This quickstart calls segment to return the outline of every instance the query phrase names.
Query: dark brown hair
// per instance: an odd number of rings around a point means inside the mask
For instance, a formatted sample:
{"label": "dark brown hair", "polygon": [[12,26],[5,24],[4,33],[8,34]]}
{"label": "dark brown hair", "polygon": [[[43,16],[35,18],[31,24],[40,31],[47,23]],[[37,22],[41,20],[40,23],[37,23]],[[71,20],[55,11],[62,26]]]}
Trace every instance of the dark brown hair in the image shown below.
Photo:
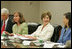
{"label": "dark brown hair", "polygon": [[[23,14],[19,12],[16,12],[13,14],[18,13],[20,18],[19,22],[21,25],[24,21],[25,23],[25,20]],[[14,22],[14,19],[13,22],[15,23],[17,22]]]}
{"label": "dark brown hair", "polygon": [[64,14],[67,20],[68,19],[69,20],[68,24],[70,28],[71,26],[71,12],[68,12]]}
{"label": "dark brown hair", "polygon": [[52,16],[50,12],[46,12],[41,15],[41,21],[47,14],[49,18],[50,19],[50,21]]}

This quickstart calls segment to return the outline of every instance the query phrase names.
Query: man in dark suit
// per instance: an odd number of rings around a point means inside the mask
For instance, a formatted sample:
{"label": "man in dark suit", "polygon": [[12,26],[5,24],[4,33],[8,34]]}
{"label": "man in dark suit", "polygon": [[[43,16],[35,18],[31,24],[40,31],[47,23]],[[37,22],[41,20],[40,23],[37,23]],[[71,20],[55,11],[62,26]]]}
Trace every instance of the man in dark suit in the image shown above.
{"label": "man in dark suit", "polygon": [[9,17],[9,13],[8,9],[4,8],[2,9],[1,10],[1,34],[5,31],[6,34],[14,33],[12,31],[12,28],[14,24],[10,18]]}

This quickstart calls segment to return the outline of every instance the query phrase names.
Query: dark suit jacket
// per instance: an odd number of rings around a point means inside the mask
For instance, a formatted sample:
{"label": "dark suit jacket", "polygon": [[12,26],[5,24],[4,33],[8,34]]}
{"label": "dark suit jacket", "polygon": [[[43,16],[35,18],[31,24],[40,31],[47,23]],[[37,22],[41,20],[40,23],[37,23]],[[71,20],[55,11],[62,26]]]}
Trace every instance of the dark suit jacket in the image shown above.
{"label": "dark suit jacket", "polygon": [[[12,28],[14,24],[10,18],[9,19],[7,23],[7,25],[5,31],[10,32],[8,33],[13,33]],[[3,24],[3,21],[1,21],[1,28]]]}

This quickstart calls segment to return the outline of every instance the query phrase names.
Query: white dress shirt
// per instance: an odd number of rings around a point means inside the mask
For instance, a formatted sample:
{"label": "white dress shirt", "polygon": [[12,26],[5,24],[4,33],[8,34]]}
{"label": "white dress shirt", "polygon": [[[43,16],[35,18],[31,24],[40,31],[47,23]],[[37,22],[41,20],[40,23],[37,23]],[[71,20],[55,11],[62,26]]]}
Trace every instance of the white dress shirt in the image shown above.
{"label": "white dress shirt", "polygon": [[[33,36],[37,37],[39,39],[43,40],[43,41],[47,41],[47,40],[50,41],[51,38],[53,34],[54,28],[49,22],[47,25],[43,28],[43,30],[42,30],[43,25],[39,26],[38,29],[33,34],[30,35]],[[41,31],[42,30],[42,31]]]}

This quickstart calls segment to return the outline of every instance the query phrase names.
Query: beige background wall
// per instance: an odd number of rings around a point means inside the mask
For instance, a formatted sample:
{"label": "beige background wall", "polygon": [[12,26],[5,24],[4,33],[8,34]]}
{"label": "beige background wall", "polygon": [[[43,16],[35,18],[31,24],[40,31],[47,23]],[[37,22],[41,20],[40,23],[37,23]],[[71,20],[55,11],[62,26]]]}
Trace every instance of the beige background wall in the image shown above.
{"label": "beige background wall", "polygon": [[4,1],[6,2],[2,1],[1,2],[1,8],[8,8],[8,2]]}
{"label": "beige background wall", "polygon": [[18,11],[22,13],[23,13],[24,17],[25,18],[27,22],[34,22],[39,23],[39,13],[40,13],[39,9],[40,5],[39,7],[40,3],[36,1],[30,2],[32,1],[6,1],[8,2],[4,1],[6,2],[2,1],[1,4],[2,5],[1,8],[5,7],[9,9],[10,13],[11,14],[12,14],[16,11]]}
{"label": "beige background wall", "polygon": [[41,18],[40,20],[41,14],[45,11],[50,11],[52,14],[52,18],[51,23],[54,24],[62,24],[60,25],[64,24],[62,22],[63,18],[63,14],[67,12],[70,12],[71,10],[71,2],[69,1],[8,1],[10,2],[7,1],[3,2],[5,1],[1,1],[1,8],[5,7],[9,9],[10,10],[10,14],[12,14],[16,11],[19,11],[24,14],[24,16],[27,22],[31,22],[42,23]]}
{"label": "beige background wall", "polygon": [[52,18],[51,23],[54,24],[59,24],[63,25],[63,14],[67,12],[71,12],[71,2],[69,1],[51,1],[45,2],[47,1],[41,1],[40,4],[40,15],[41,15],[43,11],[50,11],[52,14]]}

